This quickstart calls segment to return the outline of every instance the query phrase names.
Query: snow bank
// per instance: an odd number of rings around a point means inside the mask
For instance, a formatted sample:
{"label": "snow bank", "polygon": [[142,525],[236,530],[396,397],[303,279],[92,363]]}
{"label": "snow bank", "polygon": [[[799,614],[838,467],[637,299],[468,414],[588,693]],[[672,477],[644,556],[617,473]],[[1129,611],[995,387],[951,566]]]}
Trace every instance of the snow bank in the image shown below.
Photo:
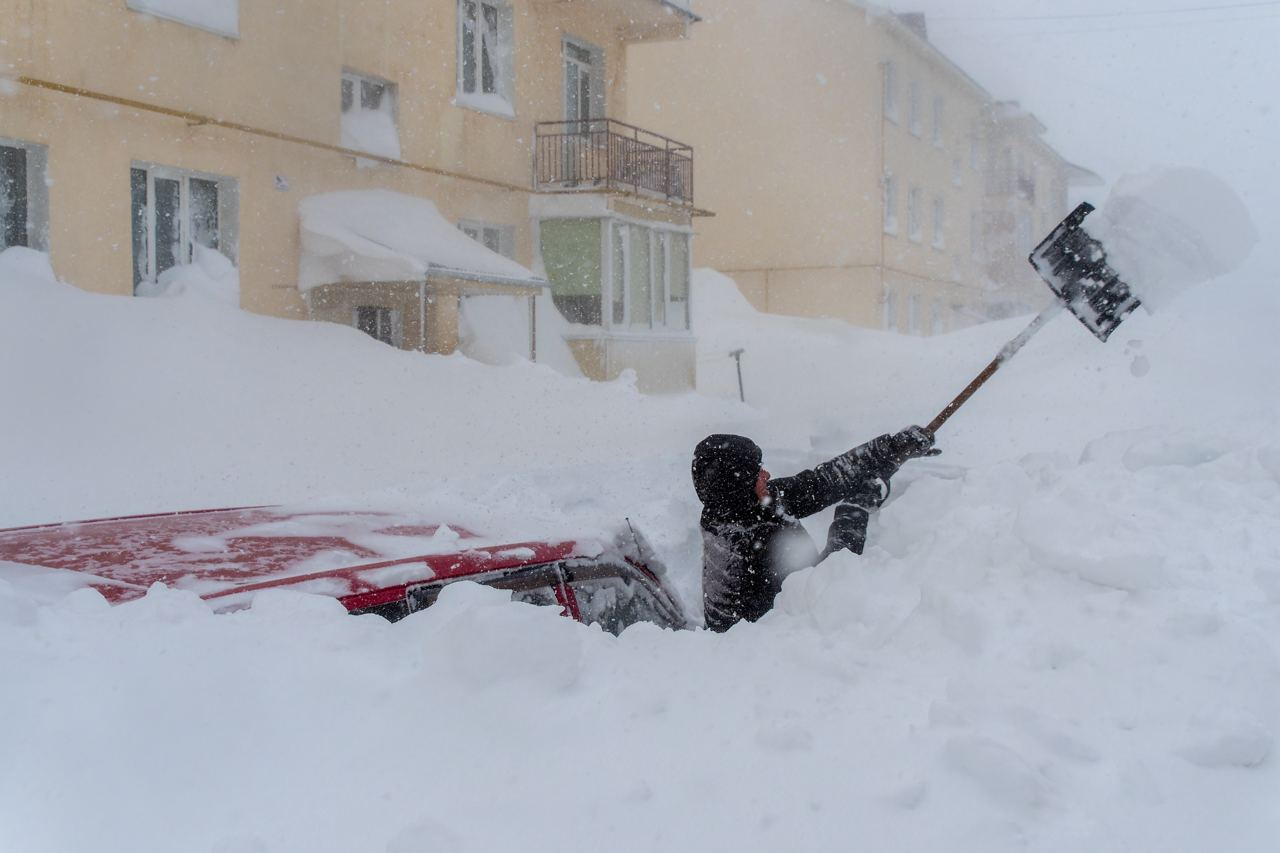
{"label": "snow bank", "polygon": [[[1065,319],[1046,329],[942,430],[943,457],[909,464],[873,521],[865,556],[842,555],[788,579],[773,614],[720,636],[636,626],[616,638],[476,586],[454,586],[431,608],[397,624],[345,616],[330,598],[283,592],[259,597],[252,609],[222,618],[189,593],[161,588],[121,608],[18,566],[0,569],[0,684],[0,824],[0,850],[44,851],[141,849],[363,851],[558,849],[639,851],[888,848],[904,851],[1268,851],[1274,848],[1280,724],[1280,341],[1280,301],[1270,283],[1236,275],[1189,293],[1156,316],[1137,315],[1105,346]],[[0,255],[0,393],[14,401],[0,446],[0,515],[10,523],[145,509],[293,499],[309,505],[405,505],[476,527],[498,520],[536,536],[627,515],[650,536],[687,598],[697,597],[697,508],[688,479],[689,448],[705,433],[730,429],[759,438],[771,470],[787,473],[878,432],[928,418],[969,380],[1023,321],[921,339],[754,313],[725,278],[700,270],[694,280],[702,396],[643,398],[622,384],[593,384],[520,363],[502,369],[388,349],[349,329],[198,309],[186,300],[134,300],[81,293],[12,262]],[[740,406],[729,349],[739,345],[751,409]],[[28,320],[58,317],[56,339]]]}
{"label": "snow bank", "polygon": [[149,297],[173,297],[196,296],[234,307],[240,307],[240,286],[238,270],[230,260],[216,250],[195,245],[193,263],[175,266],[161,274],[155,283],[143,282],[137,287],[137,295]]}
{"label": "snow bank", "polygon": [[571,326],[555,306],[548,292],[544,291],[536,297],[535,341],[530,339],[529,298],[503,295],[471,295],[463,298],[460,314],[460,350],[470,358],[491,365],[509,365],[528,360],[535,345],[538,363],[548,365],[565,376],[582,377],[581,369],[564,336]]}
{"label": "snow bank", "polygon": [[389,97],[384,106],[377,109],[367,109],[356,105],[341,115],[341,146],[347,148],[362,151],[398,160],[401,156],[401,149],[395,119],[391,111]]}
{"label": "snow bank", "polygon": [[298,286],[305,291],[319,285],[341,281],[421,281],[431,271],[446,273],[451,270],[536,284],[540,281],[526,268],[471,239],[441,215],[432,201],[387,190],[334,191],[302,199],[299,205],[302,250]]}
{"label": "snow bank", "polygon": [[1190,287],[1224,275],[1241,266],[1258,241],[1258,233],[1242,200],[1220,179],[1206,171],[1188,168],[1167,168],[1126,176],[1117,181],[1102,209],[1084,224],[1088,231],[1105,245],[1109,264],[1127,282],[1149,310],[1164,309],[1172,299]]}

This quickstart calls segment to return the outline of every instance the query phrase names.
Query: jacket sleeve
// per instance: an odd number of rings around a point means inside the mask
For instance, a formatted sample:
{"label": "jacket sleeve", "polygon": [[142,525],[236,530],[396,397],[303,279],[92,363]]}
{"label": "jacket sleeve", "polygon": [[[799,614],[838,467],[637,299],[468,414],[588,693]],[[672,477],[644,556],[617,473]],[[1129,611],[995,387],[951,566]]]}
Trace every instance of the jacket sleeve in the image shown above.
{"label": "jacket sleeve", "polygon": [[842,500],[854,501],[874,488],[873,484],[876,479],[888,480],[902,464],[894,459],[891,448],[886,444],[887,435],[878,437],[812,469],[803,471],[793,476],[771,480],[769,488],[776,509],[787,516],[802,518],[820,511]]}

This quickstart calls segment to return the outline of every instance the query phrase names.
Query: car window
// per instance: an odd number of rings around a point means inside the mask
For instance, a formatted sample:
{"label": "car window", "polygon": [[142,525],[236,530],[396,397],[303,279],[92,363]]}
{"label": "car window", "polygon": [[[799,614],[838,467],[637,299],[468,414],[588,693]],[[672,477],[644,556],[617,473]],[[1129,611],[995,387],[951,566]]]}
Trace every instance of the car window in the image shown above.
{"label": "car window", "polygon": [[523,590],[515,590],[512,594],[513,601],[540,606],[560,606],[553,587],[547,586]]}
{"label": "car window", "polygon": [[649,621],[664,627],[676,627],[666,613],[646,587],[639,580],[616,577],[601,577],[588,580],[575,580],[570,585],[577,601],[582,622],[590,624],[598,624],[605,630],[616,635],[629,626],[640,621]]}

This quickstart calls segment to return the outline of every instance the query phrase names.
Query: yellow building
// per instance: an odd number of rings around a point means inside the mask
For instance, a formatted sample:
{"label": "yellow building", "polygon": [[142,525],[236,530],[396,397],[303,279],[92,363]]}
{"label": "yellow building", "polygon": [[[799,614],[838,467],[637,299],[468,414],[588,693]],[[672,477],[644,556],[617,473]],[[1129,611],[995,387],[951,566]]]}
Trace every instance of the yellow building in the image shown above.
{"label": "yellow building", "polygon": [[[1066,185],[1077,174],[1040,138],[1043,128],[1026,114],[996,100],[928,41],[923,15],[896,15],[848,0],[701,0],[697,10],[704,20],[681,42],[629,46],[628,110],[636,121],[660,129],[677,128],[699,153],[699,199],[718,214],[699,223],[698,263],[731,275],[756,308],[774,313],[834,317],[858,324],[921,334],[945,331],[1035,304],[1048,293],[1029,269],[1021,227],[1032,212],[1036,237],[1066,214]],[[1017,175],[1033,175],[1037,191],[1029,202]]]}
{"label": "yellow building", "polygon": [[644,390],[688,389],[694,382],[694,342],[688,321],[693,152],[671,140],[625,124],[626,44],[682,37],[697,17],[675,0],[276,0],[268,4],[233,0],[0,0],[0,181],[1,247],[18,244],[48,250],[58,276],[87,288],[122,295],[149,292],[171,272],[216,250],[238,266],[241,307],[264,314],[343,321],[402,348],[448,353],[458,345],[460,311],[479,294],[507,294],[535,306],[555,304],[574,325],[560,323],[586,376],[605,379],[634,368]]}

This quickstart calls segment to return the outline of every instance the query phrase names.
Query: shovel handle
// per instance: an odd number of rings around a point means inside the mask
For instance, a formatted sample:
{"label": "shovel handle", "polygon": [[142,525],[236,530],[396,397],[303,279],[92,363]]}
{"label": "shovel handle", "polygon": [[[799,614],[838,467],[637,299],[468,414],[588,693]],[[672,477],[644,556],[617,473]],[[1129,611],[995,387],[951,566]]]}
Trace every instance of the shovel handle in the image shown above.
{"label": "shovel handle", "polygon": [[1056,299],[1041,311],[1021,333],[1007,343],[982,372],[925,427],[931,433],[935,433],[951,416],[966,401],[999,369],[1001,365],[1019,351],[1038,330],[1066,307],[1064,302]]}

